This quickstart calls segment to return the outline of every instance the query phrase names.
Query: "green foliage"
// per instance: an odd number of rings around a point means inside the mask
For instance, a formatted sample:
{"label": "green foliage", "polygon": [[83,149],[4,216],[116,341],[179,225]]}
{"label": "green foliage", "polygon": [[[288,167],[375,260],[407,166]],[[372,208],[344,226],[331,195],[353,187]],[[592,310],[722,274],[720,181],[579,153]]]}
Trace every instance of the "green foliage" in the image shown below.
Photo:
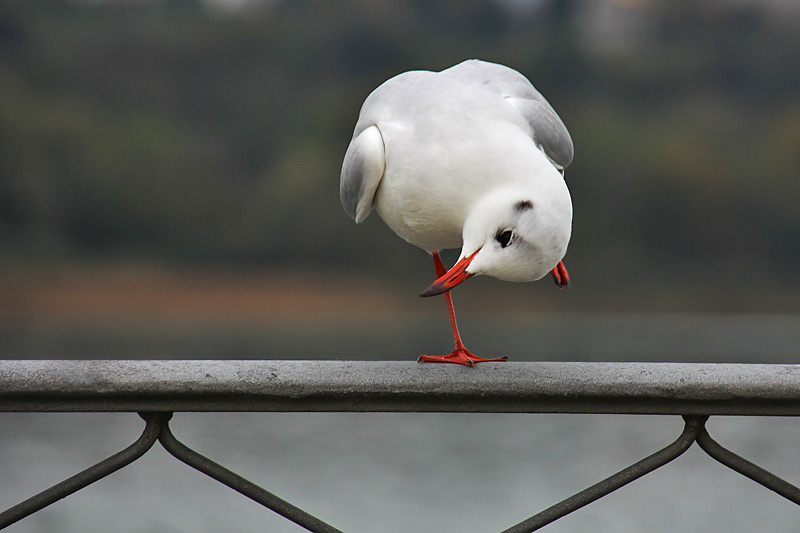
{"label": "green foliage", "polygon": [[576,212],[573,248],[583,250],[583,259],[615,268],[632,258],[680,257],[707,265],[736,261],[739,268],[792,269],[800,257],[800,216],[797,209],[800,132],[800,36],[757,8],[666,2],[630,8],[648,31],[631,32],[631,41],[621,49],[607,50],[589,38],[585,3],[547,2],[528,12],[516,12],[486,0],[419,2],[280,2],[225,15],[191,1],[114,2],[16,1],[3,2],[0,14],[0,254],[87,257],[145,253],[174,260],[292,262],[322,263],[332,268],[391,255],[399,271],[419,257],[394,253],[399,242],[373,221],[356,230],[338,206],[338,172],[362,100],[388,76],[413,68],[441,69],[471,56],[506,63],[527,74],[559,111],[572,132],[576,146],[576,162],[567,172]]}

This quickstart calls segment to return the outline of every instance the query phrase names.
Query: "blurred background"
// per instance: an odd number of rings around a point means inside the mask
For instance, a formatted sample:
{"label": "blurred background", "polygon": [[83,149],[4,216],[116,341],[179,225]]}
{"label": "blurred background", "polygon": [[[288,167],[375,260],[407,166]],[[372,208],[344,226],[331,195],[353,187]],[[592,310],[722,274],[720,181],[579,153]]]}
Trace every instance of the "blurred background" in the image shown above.
{"label": "blurred background", "polygon": [[[470,57],[503,63],[525,74],[559,112],[574,138],[576,157],[566,174],[574,205],[573,236],[566,259],[573,286],[560,292],[550,283],[514,284],[476,277],[454,292],[464,341],[479,356],[509,355],[512,360],[798,362],[800,324],[800,4],[791,0],[709,0],[704,2],[628,0],[293,1],[263,0],[0,0],[0,358],[415,359],[419,353],[449,353],[453,344],[442,299],[416,297],[434,278],[430,256],[398,239],[375,214],[356,227],[338,203],[338,173],[363,99],[385,79],[409,69],[440,70]],[[512,465],[531,459],[521,442],[555,433],[586,442],[589,449],[568,454],[558,447],[541,460],[556,472],[548,480],[521,479],[511,492],[527,496],[513,512],[480,511],[460,528],[430,526],[441,511],[414,492],[412,475],[403,509],[390,505],[396,494],[371,503],[392,519],[380,527],[353,522],[354,531],[501,530],[558,500],[540,486],[560,483],[582,453],[590,471],[607,463],[592,441],[617,449],[621,433],[629,444],[641,437],[642,422],[621,417],[549,418],[533,417],[530,436],[517,436],[500,455]],[[720,508],[700,506],[675,483],[657,503],[621,498],[551,527],[555,531],[654,531],[654,522],[670,531],[706,522],[713,531],[796,531],[797,511],[753,488],[719,478],[709,483],[722,492]],[[77,438],[76,450],[86,447],[85,428],[114,426],[107,418],[87,418],[78,435],[61,416],[42,415],[33,436],[22,431],[32,416],[3,415],[6,435],[23,432],[0,453],[0,475],[14,494],[0,492],[4,508],[57,481],[58,475],[31,486],[30,467],[48,442]],[[475,447],[499,445],[492,436],[517,430],[518,417],[443,417],[440,424],[407,422],[418,442],[444,441],[465,423],[474,428]],[[760,420],[726,426],[779,472],[800,477],[795,461],[759,441],[798,438],[786,421],[754,431]],[[398,444],[391,415],[338,415],[358,429],[340,455],[370,437],[356,421],[372,416],[370,426],[387,438],[372,458],[394,484],[408,470],[388,468],[410,444]],[[186,504],[191,511],[134,516],[122,529],[141,531],[215,531],[213,508]],[[102,531],[107,522],[61,504],[13,531],[55,531],[53,524],[72,524],[73,530]],[[328,419],[285,415],[270,425],[270,432],[298,432],[295,439],[329,439]],[[196,415],[186,431],[224,423],[236,434],[241,415]],[[620,460],[619,469],[678,435],[680,423]],[[310,482],[291,502],[308,496],[312,513],[330,488]],[[244,505],[236,524],[263,520],[263,511]],[[332,506],[325,518],[343,528],[352,515]],[[564,498],[600,478],[598,473],[565,488]],[[53,458],[68,474],[76,470],[60,449]],[[506,476],[491,497],[508,500]],[[267,429],[251,438],[271,448]],[[186,514],[212,515],[187,526]],[[376,480],[365,493],[368,500],[384,482]],[[498,465],[475,471],[485,481]],[[281,462],[307,462],[314,451]],[[271,531],[297,531],[279,520]],[[471,486],[460,478],[440,488]],[[194,473],[180,470],[190,491]],[[543,491],[536,503],[527,482]],[[409,513],[426,525],[408,526]],[[132,494],[148,491],[130,480]],[[298,476],[287,467],[287,484]],[[109,516],[121,515],[118,500]]]}

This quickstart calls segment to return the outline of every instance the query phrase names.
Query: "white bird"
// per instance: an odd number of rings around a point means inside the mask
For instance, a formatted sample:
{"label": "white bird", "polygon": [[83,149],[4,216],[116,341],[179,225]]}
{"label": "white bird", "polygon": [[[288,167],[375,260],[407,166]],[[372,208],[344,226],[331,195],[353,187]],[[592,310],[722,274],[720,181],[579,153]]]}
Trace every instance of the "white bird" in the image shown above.
{"label": "white bird", "polygon": [[[341,171],[340,195],[344,210],[360,224],[374,208],[387,225],[403,239],[433,254],[438,279],[420,295],[429,296],[445,293],[456,349],[445,356],[420,356],[419,361],[460,363],[471,367],[477,362],[507,360],[506,356],[489,360],[471,354],[463,345],[457,327],[449,290],[473,275],[486,275],[517,282],[538,280],[550,272],[559,287],[568,286],[568,274],[562,262],[571,235],[572,201],[562,174],[573,158],[573,145],[569,133],[556,112],[524,76],[509,67],[471,59],[440,72],[410,71],[393,77],[374,90],[364,102]],[[460,247],[459,261],[448,271],[442,266],[439,250]]]}

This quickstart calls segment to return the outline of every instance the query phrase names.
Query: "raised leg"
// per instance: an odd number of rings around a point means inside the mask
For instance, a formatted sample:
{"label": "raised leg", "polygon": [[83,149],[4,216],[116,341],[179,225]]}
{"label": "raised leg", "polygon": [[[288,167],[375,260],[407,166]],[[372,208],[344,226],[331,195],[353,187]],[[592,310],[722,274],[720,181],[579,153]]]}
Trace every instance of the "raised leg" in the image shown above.
{"label": "raised leg", "polygon": [[[451,291],[446,291],[444,296],[448,311],[454,338],[454,351],[450,354],[442,356],[434,356],[422,355],[418,358],[418,362],[429,362],[452,363],[462,364],[471,367],[478,362],[482,362],[507,361],[507,357],[494,358],[489,359],[476,356],[466,349],[461,339],[456,320],[452,298]],[[442,263],[438,252],[434,252],[433,256],[437,277],[440,277],[446,273],[446,269]]]}
{"label": "raised leg", "polygon": [[559,261],[558,265],[550,272],[556,284],[560,288],[569,288],[569,275],[567,271],[563,262]]}

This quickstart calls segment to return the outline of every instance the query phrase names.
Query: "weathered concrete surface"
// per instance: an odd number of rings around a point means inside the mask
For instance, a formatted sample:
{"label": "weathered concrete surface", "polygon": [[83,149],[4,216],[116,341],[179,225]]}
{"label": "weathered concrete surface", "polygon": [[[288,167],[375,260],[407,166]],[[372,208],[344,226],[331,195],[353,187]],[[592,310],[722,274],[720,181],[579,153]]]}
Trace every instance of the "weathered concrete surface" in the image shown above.
{"label": "weathered concrete surface", "polygon": [[484,363],[470,369],[459,365],[423,364],[412,362],[141,360],[130,361],[0,360],[0,411],[353,411],[444,412],[611,413],[766,415],[800,415],[800,365],[637,363],[575,363],[553,362]]}

